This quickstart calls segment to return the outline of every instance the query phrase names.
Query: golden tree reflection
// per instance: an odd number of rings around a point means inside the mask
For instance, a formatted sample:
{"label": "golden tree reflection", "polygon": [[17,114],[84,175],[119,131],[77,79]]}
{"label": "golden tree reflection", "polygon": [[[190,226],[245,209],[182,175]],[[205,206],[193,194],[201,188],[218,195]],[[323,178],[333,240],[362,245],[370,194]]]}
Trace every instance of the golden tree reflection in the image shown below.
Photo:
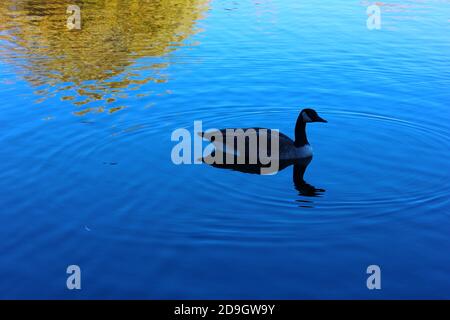
{"label": "golden tree reflection", "polygon": [[[0,38],[2,42],[0,57],[19,67],[26,79],[36,86],[44,88],[37,93],[47,97],[58,91],[71,92],[61,99],[81,105],[100,100],[110,104],[133,89],[137,89],[150,82],[158,83],[167,81],[161,71],[166,68],[167,64],[157,59],[184,45],[186,39],[198,31],[196,21],[201,18],[208,4],[207,0],[70,0],[39,1],[35,0],[1,0],[0,5]],[[68,16],[66,12],[68,4],[77,5],[81,8],[82,22],[81,30],[68,30],[66,25]],[[143,66],[135,66],[136,60],[143,57],[156,58]],[[116,106],[111,112],[121,108]],[[96,111],[104,111],[100,107]]]}

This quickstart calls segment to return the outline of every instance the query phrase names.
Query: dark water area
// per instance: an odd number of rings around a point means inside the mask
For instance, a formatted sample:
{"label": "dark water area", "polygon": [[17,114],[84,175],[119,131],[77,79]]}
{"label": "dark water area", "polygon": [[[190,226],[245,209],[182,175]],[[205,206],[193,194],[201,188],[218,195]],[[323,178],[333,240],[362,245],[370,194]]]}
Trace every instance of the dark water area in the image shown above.
{"label": "dark water area", "polygon": [[[450,131],[450,1],[398,1],[381,4],[381,30],[367,29],[366,1],[206,1],[202,0],[142,1],[72,1],[81,7],[82,30],[67,30],[67,1],[3,0],[0,5],[0,213],[0,298],[292,298],[450,298]],[[184,127],[194,135],[194,121],[202,121],[203,128],[264,127],[276,129],[293,138],[297,116],[304,107],[313,108],[329,122],[306,127],[315,156],[304,171],[304,181],[321,191],[310,194],[299,189],[293,178],[294,165],[272,175],[258,175],[201,164],[175,165],[171,159],[173,131]],[[66,289],[66,267],[75,264],[82,269],[82,291]],[[368,290],[366,267],[375,264],[382,270],[382,290]]]}

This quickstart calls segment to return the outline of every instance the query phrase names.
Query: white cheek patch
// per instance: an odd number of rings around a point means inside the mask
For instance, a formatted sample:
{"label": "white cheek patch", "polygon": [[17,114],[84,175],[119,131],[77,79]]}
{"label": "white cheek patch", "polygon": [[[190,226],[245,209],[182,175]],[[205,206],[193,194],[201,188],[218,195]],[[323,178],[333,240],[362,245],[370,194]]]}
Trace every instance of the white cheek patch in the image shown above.
{"label": "white cheek patch", "polygon": [[301,158],[305,157],[309,157],[313,155],[313,151],[311,146],[310,145],[306,145],[298,149],[298,153]]}
{"label": "white cheek patch", "polygon": [[302,117],[304,121],[305,122],[312,122],[311,118],[308,116],[306,112],[304,112],[302,113]]}

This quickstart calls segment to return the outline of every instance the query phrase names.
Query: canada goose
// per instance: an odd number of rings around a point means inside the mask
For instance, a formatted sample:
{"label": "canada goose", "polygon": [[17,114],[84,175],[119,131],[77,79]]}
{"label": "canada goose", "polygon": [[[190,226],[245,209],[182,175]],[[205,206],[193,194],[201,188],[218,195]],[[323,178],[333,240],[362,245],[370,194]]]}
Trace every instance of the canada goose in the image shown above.
{"label": "canada goose", "polygon": [[[308,141],[306,134],[306,124],[312,122],[322,122],[326,123],[327,121],[319,116],[315,110],[307,108],[301,111],[297,119],[295,129],[295,140],[280,132],[278,135],[279,139],[279,160],[291,160],[312,157],[312,149]],[[233,128],[221,129],[214,131],[202,132],[198,134],[213,143],[215,148],[228,153],[232,150],[235,154],[239,153],[235,141],[242,137],[244,141],[251,136],[250,132],[257,136],[257,142],[263,139],[270,140],[266,145],[269,153],[271,144],[270,141],[272,135],[272,129],[254,127],[256,128]],[[246,141],[244,152],[248,155],[249,146]],[[219,141],[215,138],[219,136],[224,138]],[[256,147],[260,148],[259,142]]]}

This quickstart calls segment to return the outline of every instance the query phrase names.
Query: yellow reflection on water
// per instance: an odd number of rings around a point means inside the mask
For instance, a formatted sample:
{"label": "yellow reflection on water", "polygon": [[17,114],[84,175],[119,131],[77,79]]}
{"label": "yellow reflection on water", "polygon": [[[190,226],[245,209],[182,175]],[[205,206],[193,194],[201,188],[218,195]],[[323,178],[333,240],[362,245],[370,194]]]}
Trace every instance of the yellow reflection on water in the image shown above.
{"label": "yellow reflection on water", "polygon": [[[162,57],[181,46],[185,45],[186,39],[197,32],[196,22],[202,17],[208,4],[208,0],[56,0],[49,1],[34,0],[1,0],[0,5],[0,38],[2,42],[0,50],[0,58],[6,60],[19,68],[24,77],[35,86],[44,87],[36,92],[44,97],[49,97],[61,91],[69,93],[62,96],[61,100],[73,102],[76,106],[83,106],[95,101],[108,104],[128,96],[131,90],[137,90],[149,83],[162,83],[168,81],[162,71],[168,66],[166,62],[154,61],[143,66],[135,66],[136,60],[143,57]],[[81,9],[81,30],[71,30],[67,29],[67,20],[69,16],[66,12],[68,5],[78,5]],[[81,115],[92,111],[101,112],[107,110],[112,113],[123,108],[123,106],[107,109],[103,107],[87,108],[76,113]],[[138,91],[138,95],[143,96],[146,92]]]}

